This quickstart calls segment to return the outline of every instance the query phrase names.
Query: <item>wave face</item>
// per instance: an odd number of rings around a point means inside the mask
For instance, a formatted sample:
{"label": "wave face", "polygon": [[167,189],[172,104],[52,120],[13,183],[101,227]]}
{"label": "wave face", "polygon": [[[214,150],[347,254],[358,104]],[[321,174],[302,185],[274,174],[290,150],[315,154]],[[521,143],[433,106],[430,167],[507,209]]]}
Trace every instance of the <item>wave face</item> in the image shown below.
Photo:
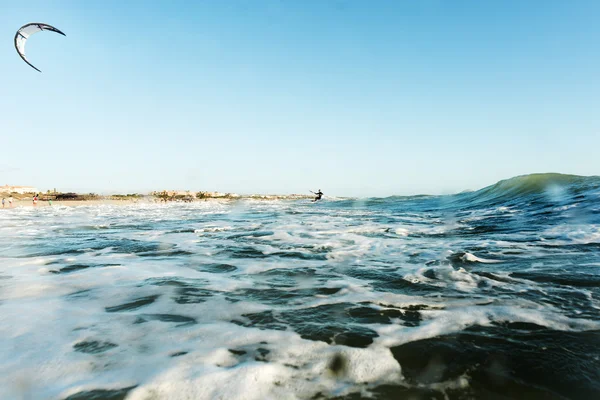
{"label": "wave face", "polygon": [[555,201],[561,199],[575,201],[576,195],[584,195],[588,192],[592,192],[600,186],[600,177],[586,177],[553,173],[547,173],[543,174],[533,174],[515,177],[510,179],[504,180],[471,194],[471,196],[465,196],[465,201],[472,205],[476,204],[491,205],[506,203],[510,204],[527,202],[536,199],[545,199]]}
{"label": "wave face", "polygon": [[0,211],[0,399],[271,399],[448,398],[599,399],[600,393],[600,178],[555,174],[535,174],[505,180],[475,192],[446,196],[395,197],[384,199],[338,199],[312,203],[307,200],[246,200],[187,204],[26,208]]}

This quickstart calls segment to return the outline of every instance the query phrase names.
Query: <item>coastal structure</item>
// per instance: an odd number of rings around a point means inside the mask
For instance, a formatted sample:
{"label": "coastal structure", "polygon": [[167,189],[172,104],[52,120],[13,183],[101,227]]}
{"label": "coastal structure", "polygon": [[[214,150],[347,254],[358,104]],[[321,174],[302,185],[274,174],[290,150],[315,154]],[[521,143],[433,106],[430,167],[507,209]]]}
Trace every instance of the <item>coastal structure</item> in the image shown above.
{"label": "coastal structure", "polygon": [[238,198],[242,196],[234,193],[228,193],[214,192],[204,191],[196,192],[176,190],[165,190],[161,191],[155,191],[150,194],[154,196],[175,197],[181,197],[185,196],[199,198]]}
{"label": "coastal structure", "polygon": [[0,187],[0,192],[5,193],[16,193],[20,194],[33,193],[37,193],[38,189],[34,187],[28,186],[10,186],[6,184],[7,185],[1,186]]}

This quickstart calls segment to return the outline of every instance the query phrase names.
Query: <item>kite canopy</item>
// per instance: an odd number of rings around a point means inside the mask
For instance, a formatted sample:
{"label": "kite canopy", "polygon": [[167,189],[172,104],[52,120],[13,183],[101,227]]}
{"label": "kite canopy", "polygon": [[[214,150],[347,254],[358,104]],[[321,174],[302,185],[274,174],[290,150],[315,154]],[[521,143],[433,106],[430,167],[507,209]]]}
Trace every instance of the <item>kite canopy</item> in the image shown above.
{"label": "kite canopy", "polygon": [[19,29],[15,35],[14,41],[15,47],[18,53],[23,60],[29,65],[36,70],[42,72],[30,63],[25,56],[25,44],[28,38],[33,34],[42,31],[50,31],[58,33],[64,36],[66,36],[65,34],[56,28],[44,23],[30,23],[23,26]]}

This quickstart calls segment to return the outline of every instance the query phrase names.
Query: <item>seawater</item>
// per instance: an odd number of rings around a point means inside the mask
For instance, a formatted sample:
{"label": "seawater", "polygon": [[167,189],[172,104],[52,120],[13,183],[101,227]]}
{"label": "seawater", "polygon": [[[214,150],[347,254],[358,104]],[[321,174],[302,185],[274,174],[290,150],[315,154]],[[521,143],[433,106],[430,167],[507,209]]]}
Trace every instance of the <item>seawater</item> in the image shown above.
{"label": "seawater", "polygon": [[362,398],[459,399],[481,398],[600,399],[600,179],[548,174],[512,178],[476,192],[447,196],[394,197],[379,199],[329,199],[316,203],[303,200],[271,200],[203,201],[190,204],[24,208],[0,211],[0,399],[9,399],[357,399]]}

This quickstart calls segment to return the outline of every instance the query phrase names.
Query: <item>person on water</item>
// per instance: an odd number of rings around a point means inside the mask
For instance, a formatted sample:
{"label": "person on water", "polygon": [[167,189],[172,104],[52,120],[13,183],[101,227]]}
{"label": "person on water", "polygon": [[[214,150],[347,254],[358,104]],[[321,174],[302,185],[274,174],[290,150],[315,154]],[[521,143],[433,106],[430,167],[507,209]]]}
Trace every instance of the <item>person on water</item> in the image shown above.
{"label": "person on water", "polygon": [[311,191],[311,193],[315,194],[316,196],[314,200],[312,201],[315,202],[321,199],[323,195],[323,192],[322,194],[321,189],[319,189],[316,193]]}

